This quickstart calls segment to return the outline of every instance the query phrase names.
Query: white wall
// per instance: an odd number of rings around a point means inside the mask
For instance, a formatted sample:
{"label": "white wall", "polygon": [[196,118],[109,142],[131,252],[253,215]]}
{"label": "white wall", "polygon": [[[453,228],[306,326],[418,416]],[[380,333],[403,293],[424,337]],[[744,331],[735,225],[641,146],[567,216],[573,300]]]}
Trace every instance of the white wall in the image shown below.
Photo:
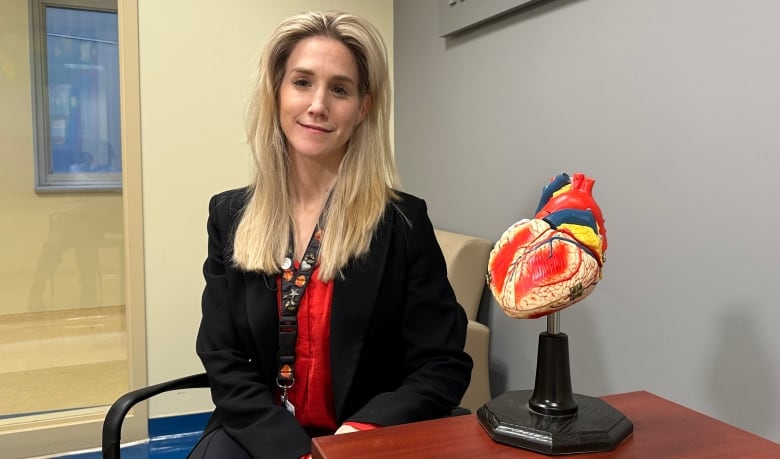
{"label": "white wall", "polygon": [[[609,240],[604,280],[589,298],[562,313],[562,328],[570,337],[574,391],[588,395],[647,390],[771,439],[780,442],[780,312],[776,291],[780,253],[775,234],[780,221],[778,174],[780,170],[780,58],[780,2],[769,0],[742,2],[703,0],[552,0],[448,40],[437,37],[437,1],[396,1],[395,6],[396,152],[405,189],[427,199],[434,225],[495,239],[516,219],[532,216],[542,185],[558,172],[584,172],[596,178],[595,195],[605,214]],[[508,390],[533,388],[538,333],[546,328],[545,320],[509,320],[491,300],[481,312],[492,331],[492,371],[494,396]]]}
{"label": "white wall", "polygon": [[[286,16],[305,10],[343,9],[366,17],[380,29],[391,51],[393,39],[393,8],[391,0],[341,0],[233,1],[139,0],[139,33],[146,286],[148,374],[149,384],[203,371],[195,352],[195,337],[200,317],[200,297],[203,285],[201,267],[206,255],[206,225],[208,199],[213,193],[247,184],[251,160],[245,143],[243,114],[261,48],[272,29]],[[150,402],[150,418],[208,410],[211,406],[207,391],[190,391],[165,395]]]}

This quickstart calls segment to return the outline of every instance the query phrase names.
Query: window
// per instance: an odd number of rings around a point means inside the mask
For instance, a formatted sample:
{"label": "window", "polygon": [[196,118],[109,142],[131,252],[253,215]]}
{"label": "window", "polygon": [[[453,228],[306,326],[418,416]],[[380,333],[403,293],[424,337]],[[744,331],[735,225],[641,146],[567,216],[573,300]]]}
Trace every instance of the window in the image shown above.
{"label": "window", "polygon": [[36,192],[59,191],[121,191],[121,157],[118,46],[118,28],[116,0],[30,0],[31,24],[31,51],[33,66],[33,102],[36,170],[35,186]]}

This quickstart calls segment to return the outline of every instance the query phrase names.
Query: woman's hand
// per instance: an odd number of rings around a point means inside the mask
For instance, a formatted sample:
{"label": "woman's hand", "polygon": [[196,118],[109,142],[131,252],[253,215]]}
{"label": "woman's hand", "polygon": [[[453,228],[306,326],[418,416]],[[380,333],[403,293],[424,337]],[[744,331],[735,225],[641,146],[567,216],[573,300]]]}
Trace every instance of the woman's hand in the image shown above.
{"label": "woman's hand", "polygon": [[341,425],[335,432],[334,435],[342,434],[346,433],[357,432],[360,430],[356,428],[349,425],[343,424],[345,425]]}

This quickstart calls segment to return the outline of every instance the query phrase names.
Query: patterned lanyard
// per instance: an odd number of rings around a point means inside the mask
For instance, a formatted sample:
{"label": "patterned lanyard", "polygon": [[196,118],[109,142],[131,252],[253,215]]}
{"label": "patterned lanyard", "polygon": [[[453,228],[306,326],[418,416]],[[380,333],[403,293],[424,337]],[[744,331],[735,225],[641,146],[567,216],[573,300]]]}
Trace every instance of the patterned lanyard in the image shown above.
{"label": "patterned lanyard", "polygon": [[281,267],[283,271],[281,275],[281,311],[279,327],[278,369],[276,383],[282,390],[282,405],[287,406],[288,391],[294,384],[295,380],[294,375],[295,347],[298,327],[297,314],[301,299],[310,280],[318,257],[322,233],[319,222],[314,230],[300,264],[300,268],[295,268],[293,262],[293,249],[290,250]]}

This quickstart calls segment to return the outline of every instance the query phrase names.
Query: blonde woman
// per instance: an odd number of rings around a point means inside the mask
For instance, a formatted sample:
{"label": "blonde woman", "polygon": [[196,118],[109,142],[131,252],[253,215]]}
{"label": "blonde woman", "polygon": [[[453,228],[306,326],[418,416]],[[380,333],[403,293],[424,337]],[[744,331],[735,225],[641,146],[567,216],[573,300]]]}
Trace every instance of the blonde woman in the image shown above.
{"label": "blonde woman", "polygon": [[203,268],[206,282],[196,349],[207,372],[216,409],[191,458],[298,458],[310,455],[311,438],[447,416],[459,402],[470,380],[471,358],[463,351],[467,320],[447,280],[445,263],[423,200],[400,191],[389,139],[390,87],[386,53],[381,36],[371,24],[356,16],[340,12],[308,12],[288,18],[273,32],[259,65],[259,77],[248,109],[248,131],[257,173],[248,188],[226,191],[210,199],[208,256]]}

